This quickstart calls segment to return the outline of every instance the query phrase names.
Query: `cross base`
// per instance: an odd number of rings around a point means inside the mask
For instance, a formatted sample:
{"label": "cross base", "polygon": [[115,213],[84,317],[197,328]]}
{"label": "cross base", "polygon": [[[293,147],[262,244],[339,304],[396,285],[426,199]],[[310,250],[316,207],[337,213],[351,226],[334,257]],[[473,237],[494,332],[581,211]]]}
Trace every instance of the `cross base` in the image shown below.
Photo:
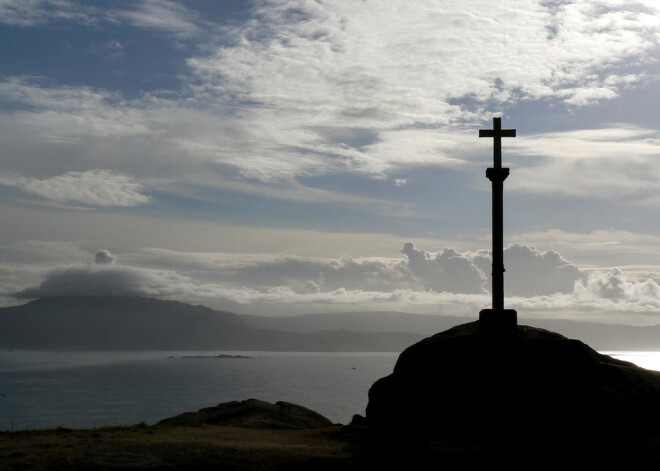
{"label": "cross base", "polygon": [[492,332],[515,331],[517,324],[517,312],[512,309],[495,310],[491,309],[482,309],[479,314],[479,326],[481,330]]}

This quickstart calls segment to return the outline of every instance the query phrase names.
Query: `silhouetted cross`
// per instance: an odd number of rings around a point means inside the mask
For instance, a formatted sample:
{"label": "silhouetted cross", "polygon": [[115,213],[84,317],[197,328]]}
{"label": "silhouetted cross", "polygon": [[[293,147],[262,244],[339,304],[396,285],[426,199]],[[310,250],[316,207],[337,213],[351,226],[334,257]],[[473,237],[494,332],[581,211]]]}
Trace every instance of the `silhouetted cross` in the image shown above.
{"label": "silhouetted cross", "polygon": [[493,120],[493,130],[479,130],[479,137],[490,137],[494,138],[494,168],[501,168],[502,163],[501,150],[501,137],[516,137],[516,129],[501,129],[501,118],[496,116]]}
{"label": "silhouetted cross", "polygon": [[509,168],[502,168],[501,143],[501,137],[516,137],[516,129],[501,129],[501,118],[494,117],[492,130],[479,130],[479,137],[492,137],[494,141],[494,168],[487,168],[486,175],[492,184],[492,309],[480,311],[480,323],[490,326],[500,327],[504,325],[510,325],[513,320],[514,327],[517,322],[517,315],[515,310],[504,310],[504,285],[503,242],[503,183],[509,174]]}

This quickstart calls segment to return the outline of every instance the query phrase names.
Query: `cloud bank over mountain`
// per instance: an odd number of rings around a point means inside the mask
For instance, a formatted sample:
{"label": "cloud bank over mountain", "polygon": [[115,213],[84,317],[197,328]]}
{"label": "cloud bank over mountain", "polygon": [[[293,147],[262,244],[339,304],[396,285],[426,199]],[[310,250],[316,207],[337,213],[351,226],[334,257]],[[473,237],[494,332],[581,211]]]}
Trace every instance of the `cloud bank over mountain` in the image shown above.
{"label": "cloud bank over mountain", "polygon": [[[401,249],[402,257],[391,259],[350,258],[338,259],[317,259],[291,256],[241,255],[206,257],[183,253],[169,253],[166,260],[151,255],[151,267],[126,265],[115,262],[115,256],[105,249],[95,252],[95,263],[58,267],[47,272],[40,284],[10,294],[20,299],[60,296],[90,296],[94,295],[147,296],[205,304],[214,307],[248,313],[283,314],[330,311],[387,310],[454,315],[474,315],[490,303],[485,269],[491,268],[487,251],[459,252],[451,248],[429,253],[408,241]],[[512,245],[505,250],[507,303],[531,316],[551,313],[560,317],[564,314],[587,316],[615,311],[654,315],[660,308],[660,285],[652,279],[637,281],[628,279],[620,269],[613,268],[606,272],[585,272],[553,251],[543,251],[520,245]],[[156,268],[159,263],[178,266],[178,270]]]}

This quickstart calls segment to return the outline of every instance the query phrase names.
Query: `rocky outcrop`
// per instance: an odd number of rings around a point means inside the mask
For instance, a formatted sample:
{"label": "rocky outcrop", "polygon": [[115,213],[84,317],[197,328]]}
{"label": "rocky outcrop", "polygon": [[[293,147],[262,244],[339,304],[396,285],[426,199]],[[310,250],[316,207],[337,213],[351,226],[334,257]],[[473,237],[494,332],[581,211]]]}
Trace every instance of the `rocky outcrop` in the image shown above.
{"label": "rocky outcrop", "polygon": [[196,412],[189,412],[160,421],[157,425],[196,425],[200,424],[223,425],[228,425],[252,428],[281,429],[299,429],[323,427],[332,425],[331,421],[325,417],[305,407],[282,401],[273,404],[255,399],[250,399],[242,401],[234,401],[222,403],[215,407],[203,408]]}
{"label": "rocky outcrop", "polygon": [[389,441],[432,444],[445,443],[450,439],[482,449],[543,452],[552,457],[567,450],[609,450],[612,445],[626,448],[654,436],[660,429],[660,373],[648,371],[631,364],[600,354],[581,342],[541,329],[521,325],[509,333],[481,332],[478,321],[456,327],[423,340],[407,349],[400,355],[392,374],[375,382],[369,392],[369,403],[366,411],[368,428],[373,435]]}

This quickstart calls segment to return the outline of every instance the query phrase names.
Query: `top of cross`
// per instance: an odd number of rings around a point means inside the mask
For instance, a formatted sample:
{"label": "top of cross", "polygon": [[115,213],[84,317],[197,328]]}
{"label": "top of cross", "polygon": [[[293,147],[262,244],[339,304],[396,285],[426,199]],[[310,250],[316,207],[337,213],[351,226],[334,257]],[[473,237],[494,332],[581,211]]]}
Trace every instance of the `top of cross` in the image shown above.
{"label": "top of cross", "polygon": [[501,168],[501,137],[516,137],[516,129],[501,129],[501,117],[493,117],[493,130],[479,130],[479,137],[490,137],[494,138],[494,164],[495,168]]}

